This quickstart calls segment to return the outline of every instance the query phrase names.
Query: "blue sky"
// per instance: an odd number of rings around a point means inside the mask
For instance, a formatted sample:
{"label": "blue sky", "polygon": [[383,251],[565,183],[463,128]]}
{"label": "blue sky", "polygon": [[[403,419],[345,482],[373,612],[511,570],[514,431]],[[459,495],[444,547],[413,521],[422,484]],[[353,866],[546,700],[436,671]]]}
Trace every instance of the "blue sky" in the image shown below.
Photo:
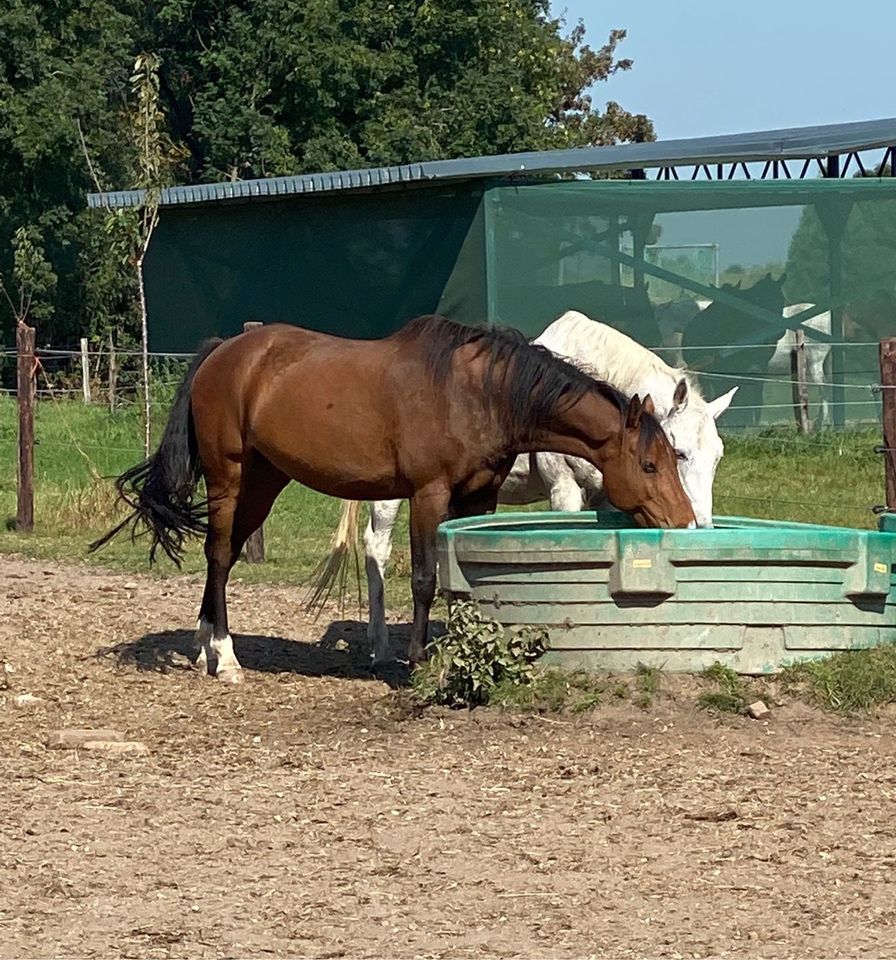
{"label": "blue sky", "polygon": [[592,46],[600,46],[611,28],[627,28],[628,36],[619,49],[620,55],[634,59],[632,71],[618,74],[592,91],[598,110],[608,100],[617,100],[624,108],[651,116],[660,139],[687,137],[896,116],[896,89],[891,68],[896,50],[896,4],[891,0],[862,0],[852,3],[835,0],[751,0],[737,5],[728,0],[627,0],[571,0],[551,4],[555,16],[565,11],[568,24],[584,19]]}

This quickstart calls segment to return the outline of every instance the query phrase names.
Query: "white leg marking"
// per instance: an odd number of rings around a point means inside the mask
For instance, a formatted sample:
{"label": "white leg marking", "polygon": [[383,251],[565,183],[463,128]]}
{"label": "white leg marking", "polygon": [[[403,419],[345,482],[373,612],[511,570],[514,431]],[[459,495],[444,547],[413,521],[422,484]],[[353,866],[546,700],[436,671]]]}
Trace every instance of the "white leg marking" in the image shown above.
{"label": "white leg marking", "polygon": [[229,634],[223,637],[212,637],[209,645],[211,650],[212,657],[216,660],[216,666],[215,675],[218,680],[235,684],[242,683],[244,679],[242,669],[234,653],[232,639]]}
{"label": "white leg marking", "polygon": [[369,617],[367,635],[372,651],[373,664],[381,664],[391,660],[388,629],[386,622],[384,584],[386,568],[392,549],[392,534],[402,500],[373,502],[369,504],[369,521],[364,535],[365,551],[365,565],[368,582]]}
{"label": "white leg marking", "polygon": [[212,636],[213,630],[212,624],[202,616],[198,621],[194,639],[195,647],[198,651],[193,664],[205,671],[208,671],[209,655],[209,647]]}

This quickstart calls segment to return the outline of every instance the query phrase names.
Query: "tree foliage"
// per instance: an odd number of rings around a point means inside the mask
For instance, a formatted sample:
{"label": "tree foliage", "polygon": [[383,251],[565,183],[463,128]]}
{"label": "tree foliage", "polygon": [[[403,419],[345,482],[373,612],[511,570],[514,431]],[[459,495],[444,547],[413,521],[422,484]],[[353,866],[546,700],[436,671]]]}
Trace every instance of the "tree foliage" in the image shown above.
{"label": "tree foliage", "polygon": [[830,238],[840,235],[841,263],[841,291],[853,316],[858,317],[868,305],[889,304],[890,316],[896,299],[896,266],[891,253],[896,245],[896,201],[876,197],[849,204],[843,202],[805,207],[791,241],[786,268],[787,276],[785,287],[789,302],[811,302],[828,297],[831,268],[829,258]]}
{"label": "tree foliage", "polygon": [[[569,31],[537,0],[157,0],[7,0],[0,8],[0,274],[12,269],[12,236],[23,226],[41,243],[60,282],[44,293],[39,339],[58,342],[123,327],[135,333],[134,284],[121,265],[126,222],[94,215],[84,209],[87,191],[163,182],[165,173],[142,168],[140,136],[159,136],[172,178],[184,183],[385,165],[432,159],[654,138],[650,121],[611,102],[602,113],[593,109],[588,88],[632,64],[616,55],[625,31],[615,30],[598,49],[587,45],[582,24]],[[141,50],[156,58],[158,115],[141,132],[133,127],[142,110],[130,87],[132,65]],[[8,317],[0,327],[8,338]]]}

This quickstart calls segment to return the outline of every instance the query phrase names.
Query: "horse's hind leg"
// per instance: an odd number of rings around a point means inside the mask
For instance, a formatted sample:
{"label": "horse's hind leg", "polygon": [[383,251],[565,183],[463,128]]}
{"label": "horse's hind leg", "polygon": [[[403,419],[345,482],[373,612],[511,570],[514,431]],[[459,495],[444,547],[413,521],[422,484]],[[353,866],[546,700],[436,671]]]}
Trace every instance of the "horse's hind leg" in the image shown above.
{"label": "horse's hind leg", "polygon": [[219,680],[238,684],[243,681],[242,669],[235,655],[228,624],[226,601],[226,586],[229,574],[247,539],[263,522],[276,498],[290,479],[257,453],[250,452],[242,466],[235,464],[227,471],[227,476],[209,483],[209,530],[206,538],[207,580],[201,607],[196,639],[200,647],[197,663],[206,666]]}
{"label": "horse's hind leg", "polygon": [[364,535],[365,559],[368,587],[369,614],[367,636],[371,646],[374,665],[385,663],[390,659],[389,638],[385,609],[384,582],[386,566],[392,551],[392,533],[402,501],[398,500],[370,502],[369,507],[369,521]]}
{"label": "horse's hind leg", "polygon": [[199,614],[196,641],[199,646],[198,665],[207,667],[209,672],[221,679],[235,683],[242,682],[241,668],[234,652],[227,619],[226,586],[231,566],[231,539],[239,487],[238,475],[230,484],[208,482],[209,510],[208,529],[205,542],[207,569],[206,583]]}

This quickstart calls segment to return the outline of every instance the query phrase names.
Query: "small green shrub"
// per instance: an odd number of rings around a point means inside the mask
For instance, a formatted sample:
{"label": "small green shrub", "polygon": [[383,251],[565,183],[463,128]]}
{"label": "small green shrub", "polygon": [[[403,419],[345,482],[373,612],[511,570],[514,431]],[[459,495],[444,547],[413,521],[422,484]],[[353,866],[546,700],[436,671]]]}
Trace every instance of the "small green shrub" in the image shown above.
{"label": "small green shrub", "polygon": [[545,628],[524,627],[512,632],[507,630],[498,622],[483,615],[473,601],[455,601],[450,608],[446,635],[430,643],[430,659],[415,670],[411,678],[411,686],[418,699],[423,703],[456,706],[474,706],[489,703],[496,689],[500,688],[506,697],[509,690],[531,684],[534,673],[534,663],[545,651],[548,638]]}

